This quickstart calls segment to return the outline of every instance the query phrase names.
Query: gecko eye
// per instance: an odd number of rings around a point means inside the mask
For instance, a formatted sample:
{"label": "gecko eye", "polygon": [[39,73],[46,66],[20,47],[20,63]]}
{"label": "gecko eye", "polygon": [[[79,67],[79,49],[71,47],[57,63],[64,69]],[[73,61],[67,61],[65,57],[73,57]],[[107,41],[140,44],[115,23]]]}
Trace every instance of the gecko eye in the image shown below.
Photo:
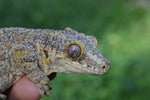
{"label": "gecko eye", "polygon": [[83,49],[81,45],[77,43],[70,43],[67,47],[67,52],[68,56],[75,59],[79,59],[83,54]]}
{"label": "gecko eye", "polygon": [[73,58],[78,58],[81,54],[81,48],[77,45],[70,45],[68,49],[68,55]]}

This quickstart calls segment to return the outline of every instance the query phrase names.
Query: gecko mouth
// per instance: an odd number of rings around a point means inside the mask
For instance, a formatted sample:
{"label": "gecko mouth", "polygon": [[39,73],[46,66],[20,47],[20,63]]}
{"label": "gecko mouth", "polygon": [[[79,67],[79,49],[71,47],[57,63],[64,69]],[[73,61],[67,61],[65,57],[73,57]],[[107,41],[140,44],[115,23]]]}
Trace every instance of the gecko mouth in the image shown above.
{"label": "gecko mouth", "polygon": [[108,60],[104,59],[103,62],[102,60],[100,64],[98,64],[88,63],[88,66],[87,67],[97,72],[99,72],[94,75],[102,75],[106,73],[107,72],[108,72],[110,66],[110,62]]}
{"label": "gecko mouth", "polygon": [[106,65],[96,66],[87,65],[87,68],[90,70],[94,71],[96,73],[92,73],[92,75],[102,75],[106,73],[107,71],[108,73],[109,66]]}
{"label": "gecko mouth", "polygon": [[76,62],[68,61],[66,61],[66,63],[69,67],[68,68],[69,70],[67,71],[72,72],[83,73],[87,74],[96,75],[102,75],[106,73],[108,71],[109,67],[109,63],[107,64],[105,63],[102,65],[103,64],[94,66],[86,63],[82,64],[82,65]]}

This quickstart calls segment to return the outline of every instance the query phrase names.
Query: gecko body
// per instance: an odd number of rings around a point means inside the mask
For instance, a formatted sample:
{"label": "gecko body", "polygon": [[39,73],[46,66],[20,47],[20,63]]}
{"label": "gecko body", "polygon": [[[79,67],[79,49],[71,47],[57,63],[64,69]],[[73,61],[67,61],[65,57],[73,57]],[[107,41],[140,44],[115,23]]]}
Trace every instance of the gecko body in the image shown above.
{"label": "gecko body", "polygon": [[0,28],[0,100],[5,100],[6,96],[2,93],[5,91],[14,84],[22,77],[25,75],[31,80],[35,83],[36,83],[38,87],[39,93],[42,97],[44,94],[49,95],[49,90],[51,89],[50,80],[51,80],[56,76],[56,72],[68,73],[72,72],[89,74],[96,75],[101,75],[105,74],[108,70],[110,65],[108,60],[105,59],[102,55],[97,48],[97,40],[93,36],[89,36],[71,29],[72,28],[65,28],[65,30],[60,30],[38,29],[16,28]]}

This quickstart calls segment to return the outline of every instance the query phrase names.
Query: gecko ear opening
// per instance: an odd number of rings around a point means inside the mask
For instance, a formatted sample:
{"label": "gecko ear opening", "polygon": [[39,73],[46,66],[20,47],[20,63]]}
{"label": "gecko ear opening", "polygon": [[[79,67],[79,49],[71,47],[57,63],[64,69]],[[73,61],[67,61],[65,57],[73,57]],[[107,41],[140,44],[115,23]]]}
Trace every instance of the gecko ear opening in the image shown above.
{"label": "gecko ear opening", "polygon": [[43,51],[45,55],[46,59],[45,63],[46,62],[47,65],[49,63],[48,56],[48,49],[46,48],[44,48]]}
{"label": "gecko ear opening", "polygon": [[43,51],[46,57],[47,59],[48,57],[48,52],[47,48],[44,48]]}

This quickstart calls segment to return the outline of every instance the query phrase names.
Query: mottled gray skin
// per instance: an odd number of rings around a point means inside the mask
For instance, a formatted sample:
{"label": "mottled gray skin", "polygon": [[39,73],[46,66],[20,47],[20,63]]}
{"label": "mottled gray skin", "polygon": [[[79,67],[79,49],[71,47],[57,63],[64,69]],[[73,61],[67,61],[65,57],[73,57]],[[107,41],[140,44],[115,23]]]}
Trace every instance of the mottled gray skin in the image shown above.
{"label": "mottled gray skin", "polygon": [[[18,80],[22,77],[22,76],[27,75],[27,77],[35,83],[37,84],[41,97],[45,95],[43,94],[49,95],[49,89],[51,88],[50,81],[48,77],[50,75],[55,72],[61,72],[66,73],[73,72],[89,74],[96,75],[102,75],[106,73],[108,71],[109,67],[109,61],[106,60],[97,49],[97,43],[96,39],[92,36],[88,36],[83,34],[84,33],[79,33],[75,31],[70,28],[66,28],[65,30],[59,30],[37,29],[15,28],[0,28],[0,100],[5,100],[6,96],[2,93],[8,89],[10,87]],[[79,57],[75,59],[70,57],[68,54],[67,50],[68,46],[71,43],[75,43],[79,44],[83,52],[83,54]],[[53,78],[52,76],[50,79]]]}

